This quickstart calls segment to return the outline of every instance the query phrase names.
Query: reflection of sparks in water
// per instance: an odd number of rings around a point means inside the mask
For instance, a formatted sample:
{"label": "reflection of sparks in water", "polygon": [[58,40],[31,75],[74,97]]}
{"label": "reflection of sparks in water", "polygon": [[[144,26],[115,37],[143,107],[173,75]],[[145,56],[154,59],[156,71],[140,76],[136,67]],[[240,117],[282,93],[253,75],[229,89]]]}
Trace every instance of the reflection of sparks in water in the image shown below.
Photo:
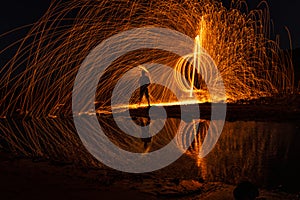
{"label": "reflection of sparks in water", "polygon": [[[0,135],[1,145],[15,153],[31,157],[42,157],[73,162],[82,165],[90,167],[98,167],[102,165],[89,154],[80,141],[79,137],[77,136],[73,121],[70,119],[64,119],[63,121],[60,119],[33,119],[25,121],[2,120],[0,124],[0,130],[2,134]],[[197,154],[205,136],[209,125],[214,123],[203,120],[194,120],[191,122],[183,122],[184,124],[178,131],[180,119],[168,118],[163,129],[153,137],[146,151],[143,146],[143,140],[120,132],[114,125],[112,117],[105,118],[99,119],[107,136],[117,145],[121,148],[134,152],[141,152],[145,153],[148,151],[154,151],[163,147],[176,137],[176,145],[181,149],[186,149],[188,141],[195,137],[195,139],[191,146],[186,153],[190,156],[195,158],[197,163],[199,159]],[[197,130],[195,127],[196,123],[200,124]],[[87,126],[86,129],[92,129],[95,127]],[[86,116],[87,123],[89,120],[89,116]],[[132,119],[129,119],[124,118],[125,122]],[[105,152],[109,154],[114,152]],[[15,131],[19,129],[19,133]]]}
{"label": "reflection of sparks in water", "polygon": [[[169,28],[185,34],[192,38],[196,38],[194,54],[181,58],[170,53],[152,50],[131,53],[115,61],[100,80],[96,98],[100,102],[98,107],[109,105],[111,91],[121,76],[130,69],[148,62],[165,64],[176,69],[184,75],[187,80],[175,80],[182,86],[182,90],[192,93],[201,102],[210,101],[209,93],[205,87],[202,76],[212,78],[209,68],[204,68],[199,63],[205,61],[205,55],[199,55],[197,48],[202,47],[210,55],[218,68],[223,79],[227,98],[233,101],[240,99],[249,99],[263,96],[267,96],[293,88],[293,71],[290,57],[283,54],[279,47],[278,43],[269,39],[270,31],[268,5],[261,3],[262,9],[252,10],[246,13],[240,11],[245,5],[244,1],[235,1],[231,8],[227,9],[219,2],[212,0],[169,1],[159,0],[127,0],[113,1],[107,0],[101,1],[88,0],[84,1],[54,1],[41,20],[35,24],[24,39],[19,42],[20,46],[15,56],[1,70],[0,91],[1,116],[10,115],[19,108],[20,114],[35,116],[44,116],[71,115],[71,102],[73,83],[79,67],[88,53],[102,41],[122,31],[138,27],[151,26]],[[164,88],[152,85],[150,89],[153,104],[162,103],[159,105],[176,101],[175,97]],[[166,81],[175,77],[164,77]],[[177,41],[172,41],[177,45],[182,45]]]}
{"label": "reflection of sparks in water", "polygon": [[[186,154],[192,159],[186,160],[182,160],[176,165],[164,172],[169,173],[174,177],[180,177],[190,174],[194,179],[197,174],[190,171],[198,164],[199,176],[208,181],[224,181],[236,184],[241,176],[249,177],[249,172],[260,183],[273,183],[273,179],[266,179],[266,172],[273,169],[273,165],[266,166],[265,161],[280,155],[282,159],[294,154],[293,148],[296,143],[295,138],[298,134],[298,124],[294,123],[282,123],[274,122],[270,127],[270,122],[243,122],[227,122],[224,128],[220,141],[211,153],[206,158],[200,159],[197,154],[197,149],[201,146],[193,144]],[[96,160],[86,150],[77,136],[73,121],[70,119],[57,119],[51,120],[48,119],[16,120],[1,120],[0,127],[0,138],[2,147],[9,149],[14,153],[28,156],[36,158],[41,157],[74,164],[80,166],[84,166],[90,169],[96,167],[103,167],[103,165]],[[168,141],[175,136],[171,134],[176,130],[178,119],[168,119],[164,132],[163,137],[155,137],[152,141],[152,150],[154,145],[161,145],[161,141]],[[134,148],[143,148],[141,140],[131,140],[131,138],[113,138],[117,133],[113,126],[107,132],[109,136],[121,145],[125,146],[130,145]],[[187,123],[183,131],[194,129],[194,132],[188,132],[181,137],[177,136],[178,145],[184,145],[184,140],[191,138],[190,134],[195,134],[198,130],[194,128],[195,121]],[[204,121],[199,121],[200,125],[196,139],[198,144],[201,143],[200,135],[205,133],[206,127],[213,125],[214,122]],[[105,128],[109,126],[110,120],[106,118]],[[298,168],[292,168],[293,172],[298,172]],[[16,133],[16,129],[20,130],[20,133]],[[5,146],[3,140],[7,142]],[[270,176],[274,176],[275,171]],[[245,151],[247,155],[245,159]]]}

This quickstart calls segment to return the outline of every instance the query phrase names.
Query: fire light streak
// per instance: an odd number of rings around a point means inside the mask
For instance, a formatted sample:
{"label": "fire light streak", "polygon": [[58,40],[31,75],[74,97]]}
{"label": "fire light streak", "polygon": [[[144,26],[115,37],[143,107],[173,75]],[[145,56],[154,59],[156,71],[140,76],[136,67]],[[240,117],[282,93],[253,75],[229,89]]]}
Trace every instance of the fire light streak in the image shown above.
{"label": "fire light streak", "polygon": [[[0,90],[1,116],[8,116],[19,110],[21,114],[39,117],[44,116],[71,115],[71,109],[70,105],[74,80],[79,67],[88,53],[98,44],[105,39],[119,32],[139,27],[152,26],[168,28],[184,33],[192,38],[196,38],[194,55],[188,55],[184,58],[180,58],[174,54],[152,50],[145,50],[134,52],[116,60],[111,67],[110,71],[100,80],[97,95],[99,107],[107,105],[109,98],[102,98],[102,96],[108,95],[120,76],[130,69],[146,62],[155,62],[168,65],[180,71],[188,80],[176,80],[183,90],[194,94],[198,98],[199,102],[210,101],[209,93],[202,82],[204,76],[210,77],[210,68],[201,69],[200,63],[205,61],[205,55],[200,55],[197,51],[200,46],[206,50],[207,55],[211,56],[219,70],[224,81],[228,101],[236,101],[240,99],[251,99],[287,91],[293,88],[293,70],[290,57],[283,54],[279,47],[278,43],[269,39],[270,29],[268,5],[264,2],[260,3],[262,8],[244,13],[240,11],[244,5],[244,1],[234,1],[231,8],[227,9],[219,2],[212,0],[191,0],[187,1],[173,0],[152,0],[148,1],[138,0],[99,1],[94,0],[63,1],[53,1],[49,9],[45,14],[32,28],[24,39],[19,42],[19,48],[16,54],[1,70]],[[171,103],[176,101],[172,94],[161,87],[150,85],[152,103]],[[175,40],[173,45],[178,45]],[[172,79],[177,77],[168,77]]]}

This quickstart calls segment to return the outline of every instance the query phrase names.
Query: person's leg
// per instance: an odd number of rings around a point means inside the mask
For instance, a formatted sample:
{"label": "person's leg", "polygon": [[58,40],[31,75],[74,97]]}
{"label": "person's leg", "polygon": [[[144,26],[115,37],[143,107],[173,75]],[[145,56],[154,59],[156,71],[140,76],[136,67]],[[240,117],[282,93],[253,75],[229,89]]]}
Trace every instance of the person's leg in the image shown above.
{"label": "person's leg", "polygon": [[145,95],[147,99],[148,105],[150,108],[150,101],[148,88],[146,88],[145,91]]}
{"label": "person's leg", "polygon": [[139,104],[140,104],[142,100],[143,96],[145,92],[144,90],[146,90],[144,88],[146,87],[142,86],[140,88]]}

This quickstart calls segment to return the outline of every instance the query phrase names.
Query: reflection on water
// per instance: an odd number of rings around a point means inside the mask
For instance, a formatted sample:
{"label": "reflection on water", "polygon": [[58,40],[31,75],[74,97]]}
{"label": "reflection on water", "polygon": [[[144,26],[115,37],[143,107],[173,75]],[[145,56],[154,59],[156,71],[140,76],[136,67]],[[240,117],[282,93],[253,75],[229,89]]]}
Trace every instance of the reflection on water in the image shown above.
{"label": "reflection on water", "polygon": [[[235,184],[242,178],[247,178],[261,186],[270,187],[282,185],[291,189],[295,189],[291,183],[298,181],[300,177],[299,169],[300,165],[298,161],[300,157],[300,141],[299,122],[244,122],[240,121],[234,122],[226,122],[221,136],[212,151],[205,158],[199,158],[198,154],[207,133],[208,127],[215,126],[215,121],[199,120],[193,120],[189,122],[182,122],[184,126],[180,126],[180,119],[172,118],[166,119],[164,126],[157,134],[149,134],[148,138],[141,130],[141,135],[143,139],[126,134],[120,130],[113,119],[109,117],[98,119],[103,130],[108,138],[116,145],[128,151],[142,153],[155,151],[165,146],[174,138],[179,149],[186,153],[184,156],[188,158],[183,163],[181,158],[177,162],[181,167],[177,169],[180,174],[188,174],[209,181],[218,181]],[[2,119],[0,125],[0,145],[4,148],[9,149],[14,152],[28,156],[36,156],[54,159],[60,159],[86,166],[93,167],[101,167],[101,164],[91,156],[83,146],[76,132],[74,124],[71,119],[33,119],[25,121],[15,121],[6,119]],[[138,126],[143,127],[149,126],[149,133],[151,132],[151,125],[155,120],[151,119],[151,123],[145,119],[133,119]],[[192,171],[190,166],[194,166],[197,170]],[[126,121],[132,119],[121,119]]]}
{"label": "reflection on water", "polygon": [[217,144],[213,150],[204,160],[206,164],[205,173],[205,180],[221,180],[230,183],[236,183],[239,179],[244,177],[249,179],[261,186],[277,186],[282,185],[294,189],[299,189],[293,183],[297,183],[300,177],[300,166],[299,162],[300,154],[300,139],[299,122],[277,123],[279,122],[241,122],[226,122],[221,136]]}

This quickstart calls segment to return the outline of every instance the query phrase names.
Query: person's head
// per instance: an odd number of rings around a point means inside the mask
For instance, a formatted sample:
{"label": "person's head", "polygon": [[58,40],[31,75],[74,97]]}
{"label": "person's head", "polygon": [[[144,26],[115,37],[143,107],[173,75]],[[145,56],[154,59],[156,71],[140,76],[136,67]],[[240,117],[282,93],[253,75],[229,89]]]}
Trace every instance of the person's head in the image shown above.
{"label": "person's head", "polygon": [[233,193],[235,200],[255,200],[259,195],[259,191],[257,187],[255,185],[248,181],[241,181],[234,190]]}

